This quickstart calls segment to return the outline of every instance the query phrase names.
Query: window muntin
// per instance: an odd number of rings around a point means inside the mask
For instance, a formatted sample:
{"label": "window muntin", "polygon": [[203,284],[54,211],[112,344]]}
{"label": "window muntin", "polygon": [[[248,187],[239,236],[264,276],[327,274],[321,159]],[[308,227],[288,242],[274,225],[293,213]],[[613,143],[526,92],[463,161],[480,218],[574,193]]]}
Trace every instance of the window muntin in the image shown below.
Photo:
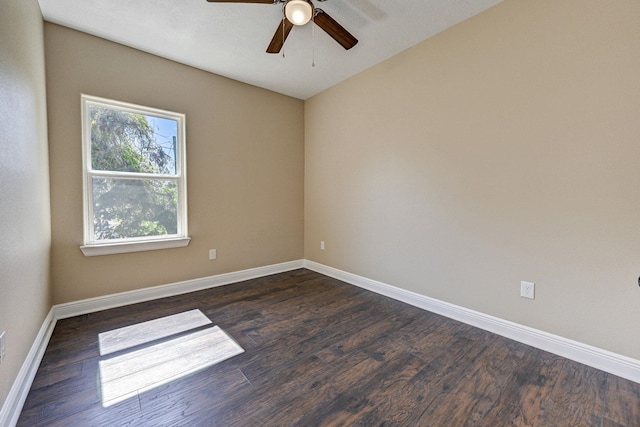
{"label": "window muntin", "polygon": [[162,241],[187,237],[185,147],[185,115],[106,99],[82,95],[84,190],[84,246],[97,246]]}

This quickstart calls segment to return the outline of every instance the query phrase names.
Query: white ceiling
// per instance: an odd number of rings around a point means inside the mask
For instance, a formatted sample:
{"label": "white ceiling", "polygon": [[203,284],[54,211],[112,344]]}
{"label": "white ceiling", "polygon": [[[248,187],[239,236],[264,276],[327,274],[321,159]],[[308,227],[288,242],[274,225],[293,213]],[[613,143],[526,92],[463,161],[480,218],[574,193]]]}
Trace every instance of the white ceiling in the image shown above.
{"label": "white ceiling", "polygon": [[503,0],[329,0],[321,2],[314,0],[314,5],[321,8],[357,38],[360,42],[348,52],[318,27],[310,23],[302,27],[294,27],[284,45],[285,58],[280,54],[267,54],[265,50],[278,26],[282,15],[282,4],[212,3],[200,0],[39,0],[44,20],[69,27],[217,74],[304,100],[444,30],[497,4]]}

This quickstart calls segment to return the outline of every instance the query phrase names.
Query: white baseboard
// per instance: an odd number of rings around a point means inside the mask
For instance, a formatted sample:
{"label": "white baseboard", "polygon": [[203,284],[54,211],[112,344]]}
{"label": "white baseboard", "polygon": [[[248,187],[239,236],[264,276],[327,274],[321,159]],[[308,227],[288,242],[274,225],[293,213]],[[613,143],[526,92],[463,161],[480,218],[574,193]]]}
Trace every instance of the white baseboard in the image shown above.
{"label": "white baseboard", "polygon": [[298,269],[305,268],[345,282],[412,305],[480,328],[546,351],[556,354],[615,375],[640,383],[640,361],[542,331],[452,304],[441,301],[360,276],[307,260],[298,260],[289,262],[153,287],[53,306],[48,314],[16,379],[0,411],[0,426],[15,426],[55,326],[57,320],[107,309],[191,292]]}
{"label": "white baseboard", "polygon": [[19,373],[0,411],[0,426],[12,427],[16,424],[56,324],[57,320],[103,310],[137,303],[196,291],[243,281],[302,268],[305,264],[302,260],[288,262],[180,282],[88,299],[53,306],[45,320]]}
{"label": "white baseboard", "polygon": [[628,357],[519,324],[402,289],[311,261],[305,260],[304,267],[317,272],[374,292],[414,306],[497,334],[548,352],[558,355],[632,381],[640,383],[640,360],[633,359]]}
{"label": "white baseboard", "polygon": [[190,280],[114,294],[67,303],[54,306],[56,319],[61,319],[142,302],[183,294],[242,281],[301,268],[305,265],[303,260],[298,260],[255,268]]}
{"label": "white baseboard", "polygon": [[0,426],[15,426],[34,379],[43,356],[54,329],[56,321],[54,314],[54,309],[52,308],[46,317],[26,358],[18,374],[0,411]]}

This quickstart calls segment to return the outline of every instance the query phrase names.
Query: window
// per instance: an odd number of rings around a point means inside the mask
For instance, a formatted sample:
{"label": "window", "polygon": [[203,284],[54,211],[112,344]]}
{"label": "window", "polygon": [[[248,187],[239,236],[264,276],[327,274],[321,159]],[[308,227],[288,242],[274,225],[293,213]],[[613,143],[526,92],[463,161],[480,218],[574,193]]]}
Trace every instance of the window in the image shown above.
{"label": "window", "polygon": [[89,96],[82,95],[82,102],[84,193],[84,244],[81,248],[85,256],[102,255],[186,246],[190,240],[187,233],[185,138],[185,116],[181,114]]}

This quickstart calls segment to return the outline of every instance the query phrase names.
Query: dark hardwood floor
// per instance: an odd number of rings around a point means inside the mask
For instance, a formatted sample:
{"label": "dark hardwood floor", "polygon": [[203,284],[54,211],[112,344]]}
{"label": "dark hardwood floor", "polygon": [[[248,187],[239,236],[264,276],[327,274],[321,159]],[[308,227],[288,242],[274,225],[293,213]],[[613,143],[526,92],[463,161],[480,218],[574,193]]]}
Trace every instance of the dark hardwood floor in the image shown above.
{"label": "dark hardwood floor", "polygon": [[[423,426],[640,426],[640,385],[621,378],[375,294],[307,270],[298,270],[199,292],[104,311],[58,321],[17,425],[21,426],[251,426],[382,425]],[[112,406],[102,407],[98,364],[111,356],[100,356],[97,334],[194,309],[198,309],[239,343],[245,352],[215,365],[132,396]]]}

